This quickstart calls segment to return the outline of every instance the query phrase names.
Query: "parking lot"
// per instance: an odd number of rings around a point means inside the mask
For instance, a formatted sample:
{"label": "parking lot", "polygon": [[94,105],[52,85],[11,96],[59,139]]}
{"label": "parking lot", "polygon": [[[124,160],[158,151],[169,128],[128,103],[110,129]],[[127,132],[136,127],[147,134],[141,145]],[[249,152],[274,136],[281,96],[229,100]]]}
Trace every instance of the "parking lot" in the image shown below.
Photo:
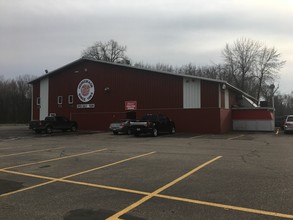
{"label": "parking lot", "polygon": [[289,135],[270,133],[236,132],[220,135],[184,134],[162,135],[154,138],[147,136],[137,137],[125,135],[114,135],[110,132],[102,133],[96,132],[58,133],[37,135],[28,130],[26,126],[0,126],[0,219],[22,220],[27,219],[62,219],[66,220],[121,219],[129,220],[142,219],[238,219],[293,219],[293,134]]}

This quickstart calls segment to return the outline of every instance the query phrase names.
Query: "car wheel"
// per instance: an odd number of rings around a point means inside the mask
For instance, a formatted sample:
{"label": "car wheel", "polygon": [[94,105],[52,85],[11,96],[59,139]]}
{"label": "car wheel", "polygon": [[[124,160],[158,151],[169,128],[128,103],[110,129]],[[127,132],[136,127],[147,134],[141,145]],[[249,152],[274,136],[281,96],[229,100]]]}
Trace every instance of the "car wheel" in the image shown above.
{"label": "car wheel", "polygon": [[40,134],[41,132],[41,130],[35,130],[35,133]]}
{"label": "car wheel", "polygon": [[46,133],[49,134],[51,134],[53,130],[52,131],[52,127],[48,126],[46,129]]}
{"label": "car wheel", "polygon": [[152,133],[154,137],[157,137],[158,135],[158,130],[155,128],[154,128]]}
{"label": "car wheel", "polygon": [[113,131],[114,136],[115,135],[118,135],[118,132],[117,131]]}
{"label": "car wheel", "polygon": [[78,131],[77,130],[77,127],[74,125],[71,126],[71,131],[74,132]]}
{"label": "car wheel", "polygon": [[130,129],[127,130],[127,135],[131,135],[132,133]]}
{"label": "car wheel", "polygon": [[176,132],[176,128],[173,126],[170,131],[170,134],[175,134]]}

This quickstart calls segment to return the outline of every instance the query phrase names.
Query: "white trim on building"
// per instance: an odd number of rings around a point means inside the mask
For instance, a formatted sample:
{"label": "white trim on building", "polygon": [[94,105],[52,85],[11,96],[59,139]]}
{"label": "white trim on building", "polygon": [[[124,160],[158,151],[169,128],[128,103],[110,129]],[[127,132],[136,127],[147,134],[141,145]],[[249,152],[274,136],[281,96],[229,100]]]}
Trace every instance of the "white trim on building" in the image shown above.
{"label": "white trim on building", "polygon": [[49,100],[49,78],[47,77],[45,78],[43,78],[40,82],[40,112],[39,119],[41,120],[46,119],[44,118],[48,116]]}
{"label": "white trim on building", "polygon": [[233,130],[240,131],[274,131],[274,121],[272,120],[233,120]]}
{"label": "white trim on building", "polygon": [[196,79],[188,78],[184,77],[183,80],[183,107],[184,109],[197,108],[201,108],[201,91],[200,80]]}
{"label": "white trim on building", "polygon": [[226,89],[224,91],[224,99],[225,109],[229,109],[229,91],[230,90]]}

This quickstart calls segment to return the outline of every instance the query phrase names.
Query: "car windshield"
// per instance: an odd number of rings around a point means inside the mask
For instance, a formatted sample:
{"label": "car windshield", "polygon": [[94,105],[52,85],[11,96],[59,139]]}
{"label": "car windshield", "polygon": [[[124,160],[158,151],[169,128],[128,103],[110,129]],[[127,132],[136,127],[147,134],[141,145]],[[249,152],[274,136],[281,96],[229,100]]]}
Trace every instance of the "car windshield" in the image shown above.
{"label": "car windshield", "polygon": [[54,118],[52,117],[46,117],[45,120],[48,121],[54,121]]}
{"label": "car windshield", "polygon": [[157,115],[146,115],[141,119],[144,121],[150,120],[154,121],[157,120]]}

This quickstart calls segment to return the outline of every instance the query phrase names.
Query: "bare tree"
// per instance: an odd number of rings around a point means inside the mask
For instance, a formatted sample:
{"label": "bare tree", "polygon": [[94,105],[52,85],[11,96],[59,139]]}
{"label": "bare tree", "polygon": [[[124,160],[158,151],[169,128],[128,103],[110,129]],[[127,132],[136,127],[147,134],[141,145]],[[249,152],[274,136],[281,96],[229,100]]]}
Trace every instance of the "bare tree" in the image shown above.
{"label": "bare tree", "polygon": [[263,85],[266,84],[272,84],[278,76],[277,74],[282,67],[284,66],[285,62],[280,60],[281,55],[279,54],[275,48],[270,48],[263,46],[259,52],[255,66],[255,76],[257,79],[257,100],[258,98],[259,100]]}
{"label": "bare tree", "polygon": [[138,63],[134,63],[133,66],[139,68],[147,69],[157,71],[167,72],[174,73],[177,71],[176,68],[175,68],[171,65],[160,63],[158,63],[154,65],[150,64],[146,64],[142,62],[136,62]]}
{"label": "bare tree", "polygon": [[191,63],[189,63],[189,64],[181,66],[178,70],[178,73],[181,74],[187,75],[200,76],[199,71],[196,65],[194,65]]}
{"label": "bare tree", "polygon": [[259,50],[261,47],[260,43],[251,40],[249,39],[243,38],[235,41],[232,48],[228,43],[222,53],[224,57],[226,66],[228,68],[228,72],[232,75],[235,85],[242,90],[245,90],[245,82],[252,79],[253,73],[253,68],[259,52]]}
{"label": "bare tree", "polygon": [[252,95],[257,97],[258,101],[261,95],[266,96],[267,89],[278,77],[278,73],[285,63],[285,61],[281,61],[281,56],[275,48],[269,48],[262,44],[249,39],[243,38],[239,40],[236,40],[232,46],[226,43],[226,46],[222,53],[224,57],[225,62],[224,66],[228,74],[232,80],[230,83]]}
{"label": "bare tree", "polygon": [[108,62],[122,63],[126,64],[130,64],[129,59],[126,55],[125,53],[127,48],[124,46],[119,45],[116,41],[112,40],[109,41],[104,43],[100,41],[95,43],[82,52],[82,57],[88,58],[96,60],[100,60]]}

